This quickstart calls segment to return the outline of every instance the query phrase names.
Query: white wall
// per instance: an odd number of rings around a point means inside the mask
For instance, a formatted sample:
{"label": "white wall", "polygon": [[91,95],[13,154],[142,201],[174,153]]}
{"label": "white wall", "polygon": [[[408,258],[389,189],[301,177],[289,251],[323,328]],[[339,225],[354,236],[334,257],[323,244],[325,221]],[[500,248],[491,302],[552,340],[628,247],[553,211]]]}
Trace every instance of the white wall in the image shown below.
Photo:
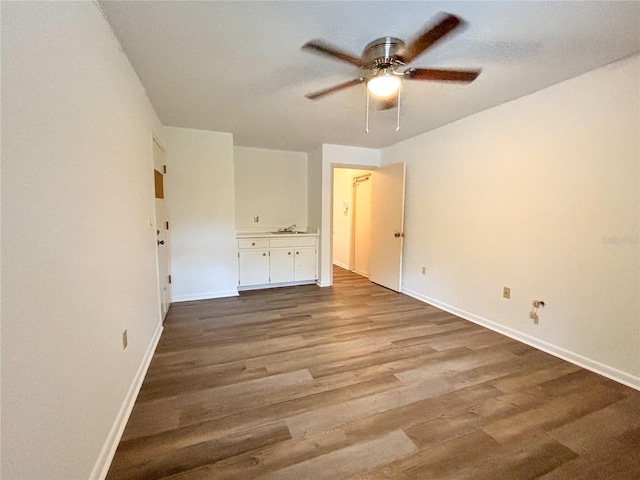
{"label": "white wall", "polygon": [[307,193],[308,221],[309,227],[320,229],[322,221],[322,146],[319,147],[308,153],[308,172]]}
{"label": "white wall", "polygon": [[[380,150],[327,144],[322,144],[322,151],[321,220],[320,232],[319,273],[318,285],[329,287],[332,283],[332,243],[331,239],[332,221],[333,169],[337,167],[369,167],[374,168],[380,166]],[[313,159],[317,161],[317,156]]]}
{"label": "white wall", "polygon": [[[94,2],[2,2],[2,261],[2,479],[87,479],[93,471],[96,478],[109,461],[161,329],[155,251],[152,137],[158,123],[143,89]],[[123,352],[121,338],[123,329],[128,329],[129,345]]]}
{"label": "white wall", "polygon": [[[332,253],[333,263],[345,269],[349,269],[351,244],[351,226],[353,210],[353,177],[369,173],[369,170],[364,170],[340,168],[335,168],[333,179],[333,228],[332,239],[333,249]],[[348,208],[345,214],[343,207],[343,202],[348,202]]]}
{"label": "white wall", "polygon": [[[485,324],[632,385],[640,387],[639,208],[639,60],[637,55],[382,150],[382,163],[407,162],[407,187],[403,284],[406,292],[473,320]],[[527,316],[534,298],[546,301],[537,326]],[[502,299],[502,286],[511,287],[511,300]],[[421,275],[421,267],[426,266],[426,275]]]}
{"label": "white wall", "polygon": [[[236,226],[237,231],[269,231],[295,224],[300,228],[307,226],[307,153],[243,147],[235,146],[234,151]],[[259,215],[259,224],[253,221],[255,215]]]}
{"label": "white wall", "polygon": [[233,140],[232,134],[171,127],[163,127],[163,135],[168,172],[165,179],[170,220],[171,250],[172,301],[184,301],[237,295],[238,276],[237,247],[235,232]]}

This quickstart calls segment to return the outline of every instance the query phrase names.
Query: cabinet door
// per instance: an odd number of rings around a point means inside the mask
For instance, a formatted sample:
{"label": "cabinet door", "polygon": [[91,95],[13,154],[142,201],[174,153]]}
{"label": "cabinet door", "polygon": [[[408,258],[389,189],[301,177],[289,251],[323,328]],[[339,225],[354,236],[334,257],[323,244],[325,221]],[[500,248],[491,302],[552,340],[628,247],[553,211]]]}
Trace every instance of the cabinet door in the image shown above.
{"label": "cabinet door", "polygon": [[294,248],[286,248],[282,249],[270,249],[270,283],[293,282],[295,278],[294,273]]}
{"label": "cabinet door", "polygon": [[242,286],[269,284],[269,251],[265,249],[256,249],[254,250],[239,250],[239,285]]}
{"label": "cabinet door", "polygon": [[317,279],[317,256],[315,247],[295,247],[295,281],[313,280]]}

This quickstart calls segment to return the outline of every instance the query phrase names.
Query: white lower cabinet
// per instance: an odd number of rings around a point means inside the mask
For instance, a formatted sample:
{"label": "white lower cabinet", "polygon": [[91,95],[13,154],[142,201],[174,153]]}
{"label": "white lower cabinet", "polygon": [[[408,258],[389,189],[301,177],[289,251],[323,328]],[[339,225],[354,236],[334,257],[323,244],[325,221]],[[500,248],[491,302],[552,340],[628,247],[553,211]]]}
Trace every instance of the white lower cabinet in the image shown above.
{"label": "white lower cabinet", "polygon": [[306,237],[250,238],[238,239],[239,277],[239,287],[248,286],[295,283],[300,282],[311,282],[317,280],[317,237]]}
{"label": "white lower cabinet", "polygon": [[270,273],[269,250],[240,250],[238,255],[239,259],[239,285],[252,285],[269,283]]}
{"label": "white lower cabinet", "polygon": [[291,282],[295,281],[294,264],[294,252],[292,248],[288,248],[284,249],[280,248],[270,249],[270,283],[278,283]]}
{"label": "white lower cabinet", "polygon": [[300,281],[312,279],[315,280],[317,277],[317,256],[315,247],[297,247],[295,250],[295,262],[294,277],[295,281]]}

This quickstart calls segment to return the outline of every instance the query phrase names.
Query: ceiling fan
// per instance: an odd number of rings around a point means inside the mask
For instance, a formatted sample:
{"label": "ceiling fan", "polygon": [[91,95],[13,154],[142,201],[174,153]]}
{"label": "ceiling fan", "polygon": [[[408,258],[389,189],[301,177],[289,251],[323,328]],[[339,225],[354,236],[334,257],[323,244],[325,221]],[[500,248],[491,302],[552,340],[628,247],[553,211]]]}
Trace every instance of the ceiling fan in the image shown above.
{"label": "ceiling fan", "polygon": [[367,92],[381,100],[377,109],[384,110],[397,106],[400,87],[403,80],[439,81],[468,83],[476,79],[481,70],[461,70],[417,68],[413,67],[401,71],[400,69],[406,66],[440,40],[464,24],[463,20],[451,14],[441,13],[434,21],[429,23],[407,44],[400,39],[393,37],[382,37],[371,42],[365,47],[361,56],[357,57],[332,46],[321,40],[313,40],[306,43],[301,49],[349,63],[365,71],[360,77],[305,95],[310,99],[317,99],[327,95],[366,82]]}

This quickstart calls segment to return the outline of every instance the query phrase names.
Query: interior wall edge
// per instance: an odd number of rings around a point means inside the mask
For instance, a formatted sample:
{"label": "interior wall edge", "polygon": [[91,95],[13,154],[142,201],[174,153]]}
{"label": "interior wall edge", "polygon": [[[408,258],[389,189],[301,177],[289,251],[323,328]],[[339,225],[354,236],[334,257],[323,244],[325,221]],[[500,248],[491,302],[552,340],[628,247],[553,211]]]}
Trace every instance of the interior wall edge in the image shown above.
{"label": "interior wall edge", "polygon": [[620,370],[556,345],[528,335],[517,330],[506,327],[489,319],[471,313],[404,287],[402,293],[464,319],[479,325],[557,357],[622,384],[640,391],[640,377]]}
{"label": "interior wall edge", "polygon": [[108,473],[110,466],[127,423],[156,349],[164,327],[160,322],[150,342],[146,352],[143,358],[111,428],[90,475],[90,479],[104,480]]}

